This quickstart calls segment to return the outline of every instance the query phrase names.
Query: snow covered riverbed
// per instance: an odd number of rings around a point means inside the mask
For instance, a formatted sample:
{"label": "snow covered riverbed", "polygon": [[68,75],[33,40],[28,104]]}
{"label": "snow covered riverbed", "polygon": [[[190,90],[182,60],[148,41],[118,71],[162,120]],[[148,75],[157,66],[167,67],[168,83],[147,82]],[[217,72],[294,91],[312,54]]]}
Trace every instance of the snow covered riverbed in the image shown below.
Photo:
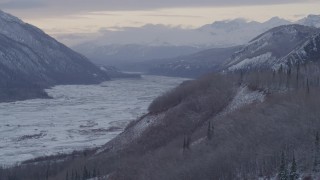
{"label": "snow covered riverbed", "polygon": [[176,86],[186,79],[172,77],[150,76],[143,76],[142,79],[122,79],[105,82],[99,85],[77,85],[57,86],[47,91],[54,99],[39,99],[8,103],[0,103],[0,164],[5,165],[10,165],[25,160],[41,156],[68,152],[101,146],[121,132],[128,122],[138,117],[147,111],[147,107],[154,98],[166,91]]}

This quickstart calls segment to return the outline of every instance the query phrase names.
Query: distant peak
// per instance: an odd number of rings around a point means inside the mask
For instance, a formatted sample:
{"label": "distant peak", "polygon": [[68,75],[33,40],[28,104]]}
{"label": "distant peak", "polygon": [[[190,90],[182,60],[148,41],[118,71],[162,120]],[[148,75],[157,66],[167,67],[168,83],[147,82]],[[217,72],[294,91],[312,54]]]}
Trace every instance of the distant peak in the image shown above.
{"label": "distant peak", "polygon": [[293,37],[294,36],[295,36],[299,33],[308,34],[312,34],[315,32],[317,32],[317,29],[315,28],[302,25],[296,24],[291,24],[287,25],[283,25],[275,27],[258,36],[250,41],[249,44],[252,44],[259,40],[264,39],[266,40],[274,38],[275,33],[278,32],[284,32],[283,34],[289,35]]}
{"label": "distant peak", "polygon": [[273,17],[265,22],[266,23],[289,23],[291,22],[287,20],[279,17],[278,16],[274,16],[276,17]]}
{"label": "distant peak", "polygon": [[311,14],[306,17],[308,18],[320,18],[320,15]]}
{"label": "distant peak", "polygon": [[317,15],[311,14],[306,17],[296,22],[299,24],[302,24],[303,25],[316,27],[320,28],[320,15]]}
{"label": "distant peak", "polygon": [[274,17],[273,17],[268,21],[275,21],[284,20],[280,18],[281,17],[276,16]]}
{"label": "distant peak", "polygon": [[244,24],[248,22],[249,21],[243,18],[235,18],[237,19],[232,19],[217,21],[213,22],[212,25],[224,24],[228,24],[239,23]]}

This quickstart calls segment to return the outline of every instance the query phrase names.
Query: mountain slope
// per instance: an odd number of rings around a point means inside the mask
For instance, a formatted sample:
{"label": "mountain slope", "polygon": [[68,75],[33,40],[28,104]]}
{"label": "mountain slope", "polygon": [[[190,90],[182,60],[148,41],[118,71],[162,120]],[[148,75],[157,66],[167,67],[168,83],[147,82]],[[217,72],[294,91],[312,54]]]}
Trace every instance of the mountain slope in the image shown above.
{"label": "mountain slope", "polygon": [[238,52],[232,55],[232,56],[225,64],[222,68],[226,68],[232,71],[236,70],[261,69],[271,68],[272,69],[278,69],[282,65],[288,64],[287,59],[286,59],[289,53],[293,53],[307,42],[314,35],[320,32],[320,29],[299,25],[288,25],[284,26],[280,26],[272,29],[262,34],[255,38],[251,41],[244,47]]}
{"label": "mountain slope", "polygon": [[222,64],[229,58],[230,58],[232,54],[239,50],[240,50],[241,46],[235,46],[237,47],[223,48],[215,48],[206,50],[196,53],[184,56],[169,59],[165,59],[154,61],[150,67],[147,73],[154,74],[165,75],[169,76],[190,77],[196,77],[208,73],[212,72],[217,71]]}
{"label": "mountain slope", "polygon": [[286,63],[286,65],[293,65],[298,63],[302,63],[303,64],[309,61],[313,62],[317,62],[320,61],[320,33],[317,33],[309,38],[304,44],[288,54],[286,57],[284,57],[282,61]]}
{"label": "mountain slope", "polygon": [[[7,79],[3,78],[0,80],[3,82],[17,83],[21,79],[37,86],[41,89],[47,87],[58,84],[78,84],[97,83],[108,79],[107,75],[83,56],[73,51],[44,33],[39,29],[23,22],[17,18],[4,12],[0,11],[0,60],[3,77],[7,77]],[[12,77],[12,73],[17,77]],[[3,88],[7,86],[2,84]],[[14,93],[11,98],[14,98]]]}

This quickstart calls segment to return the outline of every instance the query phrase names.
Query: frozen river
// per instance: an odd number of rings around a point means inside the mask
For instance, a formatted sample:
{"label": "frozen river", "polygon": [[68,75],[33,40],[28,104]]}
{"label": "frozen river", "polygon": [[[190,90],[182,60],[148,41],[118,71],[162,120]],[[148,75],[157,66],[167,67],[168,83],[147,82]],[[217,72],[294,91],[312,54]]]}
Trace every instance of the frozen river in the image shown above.
{"label": "frozen river", "polygon": [[5,165],[11,165],[26,160],[41,156],[68,152],[101,146],[121,132],[127,123],[147,112],[147,108],[153,99],[164,92],[176,86],[186,79],[180,78],[153,76],[143,76],[142,79],[122,79],[105,82],[99,85],[75,85],[57,86],[47,91],[54,99],[38,99],[8,103],[0,103],[0,164]]}

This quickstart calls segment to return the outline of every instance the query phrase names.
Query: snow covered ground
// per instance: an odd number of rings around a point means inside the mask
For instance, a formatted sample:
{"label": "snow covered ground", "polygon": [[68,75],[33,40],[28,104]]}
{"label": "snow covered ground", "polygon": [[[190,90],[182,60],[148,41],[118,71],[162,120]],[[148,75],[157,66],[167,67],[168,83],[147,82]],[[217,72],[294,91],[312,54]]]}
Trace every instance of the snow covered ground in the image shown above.
{"label": "snow covered ground", "polygon": [[155,97],[168,90],[174,87],[186,79],[169,77],[153,76],[143,76],[143,79],[123,79],[105,82],[99,85],[77,85],[57,86],[47,91],[54,99],[39,99],[8,103],[0,103],[0,164],[9,165],[33,158],[45,155],[49,155],[76,150],[101,146],[121,132],[128,122],[135,119],[147,111],[148,105]]}

